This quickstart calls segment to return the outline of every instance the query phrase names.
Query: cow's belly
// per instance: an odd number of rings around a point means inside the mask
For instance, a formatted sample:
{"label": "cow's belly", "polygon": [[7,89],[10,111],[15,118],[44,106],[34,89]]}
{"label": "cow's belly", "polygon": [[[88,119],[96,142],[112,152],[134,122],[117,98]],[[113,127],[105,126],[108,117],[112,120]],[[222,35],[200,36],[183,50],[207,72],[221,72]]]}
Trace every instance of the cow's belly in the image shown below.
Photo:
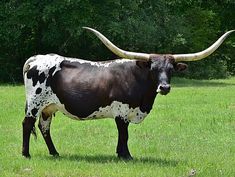
{"label": "cow's belly", "polygon": [[141,123],[147,115],[147,113],[142,112],[138,107],[134,108],[130,108],[128,104],[124,104],[120,102],[116,101],[114,101],[111,103],[112,104],[105,107],[101,107],[96,111],[90,114],[89,116],[85,117],[78,117],[70,113],[65,109],[64,105],[58,105],[58,110],[62,112],[69,117],[74,119],[81,120],[102,119],[100,118],[114,118],[120,116],[125,122],[136,123]]}

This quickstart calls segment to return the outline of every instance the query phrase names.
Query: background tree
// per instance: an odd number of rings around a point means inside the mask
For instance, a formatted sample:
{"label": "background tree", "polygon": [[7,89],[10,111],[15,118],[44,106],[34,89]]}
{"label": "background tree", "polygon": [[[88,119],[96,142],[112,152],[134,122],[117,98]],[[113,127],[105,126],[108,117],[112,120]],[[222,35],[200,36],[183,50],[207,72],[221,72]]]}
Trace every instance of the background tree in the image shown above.
{"label": "background tree", "polygon": [[[106,35],[109,39],[122,48],[126,50],[153,53],[186,53],[199,51],[207,47],[226,31],[235,28],[235,1],[231,0],[210,0],[206,1],[198,0],[194,1],[190,0],[170,0],[166,1],[162,0],[113,0],[106,1],[84,0],[24,0],[20,1],[14,0],[1,0],[0,6],[0,81],[9,82],[17,82],[22,81],[22,67],[26,59],[37,54],[56,53],[62,55],[93,60],[105,60],[117,58],[93,35],[82,29],[82,26],[89,26],[94,28]],[[216,53],[212,55],[212,59],[189,63],[190,70],[182,76],[193,78],[220,78],[235,74],[235,40],[234,35],[230,39],[226,41]]]}

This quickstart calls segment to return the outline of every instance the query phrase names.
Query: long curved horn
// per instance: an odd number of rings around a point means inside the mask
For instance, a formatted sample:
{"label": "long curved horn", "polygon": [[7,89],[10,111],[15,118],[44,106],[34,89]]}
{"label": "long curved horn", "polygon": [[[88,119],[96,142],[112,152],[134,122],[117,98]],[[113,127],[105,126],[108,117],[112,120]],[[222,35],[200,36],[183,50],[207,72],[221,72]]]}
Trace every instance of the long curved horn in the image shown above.
{"label": "long curved horn", "polygon": [[176,54],[172,56],[174,57],[176,62],[183,61],[195,61],[200,60],[204,58],[205,58],[213,53],[223,42],[231,33],[235,31],[235,30],[232,30],[227,32],[219,38],[215,43],[205,50],[204,50],[200,52],[189,54]]}
{"label": "long curved horn", "polygon": [[105,46],[109,49],[115,54],[120,57],[124,58],[133,59],[137,59],[148,60],[150,56],[150,54],[140,53],[133,52],[127,51],[121,49],[116,46],[103,35],[101,33],[94,29],[87,27],[83,27],[83,28],[88,30],[92,32],[103,42]]}

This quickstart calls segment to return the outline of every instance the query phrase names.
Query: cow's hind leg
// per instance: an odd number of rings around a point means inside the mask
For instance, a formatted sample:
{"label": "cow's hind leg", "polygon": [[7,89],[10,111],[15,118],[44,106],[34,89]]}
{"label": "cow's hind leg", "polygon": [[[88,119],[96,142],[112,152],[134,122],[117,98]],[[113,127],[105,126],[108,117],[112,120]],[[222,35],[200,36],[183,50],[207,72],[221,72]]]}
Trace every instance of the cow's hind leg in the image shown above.
{"label": "cow's hind leg", "polygon": [[116,117],[116,119],[115,119],[118,131],[118,142],[116,151],[118,155],[118,157],[122,159],[129,160],[133,159],[129,151],[128,146],[128,127],[129,123],[124,121],[124,120],[120,118],[122,117]]}
{"label": "cow's hind leg", "polygon": [[25,117],[22,123],[23,129],[23,140],[22,151],[22,155],[28,158],[30,158],[29,149],[30,136],[31,132],[35,133],[35,124],[36,118],[32,117]]}
{"label": "cow's hind leg", "polygon": [[41,116],[40,117],[38,126],[46,143],[50,154],[54,156],[59,156],[59,154],[56,149],[52,141],[50,133],[50,126],[52,118],[52,115],[42,112]]}

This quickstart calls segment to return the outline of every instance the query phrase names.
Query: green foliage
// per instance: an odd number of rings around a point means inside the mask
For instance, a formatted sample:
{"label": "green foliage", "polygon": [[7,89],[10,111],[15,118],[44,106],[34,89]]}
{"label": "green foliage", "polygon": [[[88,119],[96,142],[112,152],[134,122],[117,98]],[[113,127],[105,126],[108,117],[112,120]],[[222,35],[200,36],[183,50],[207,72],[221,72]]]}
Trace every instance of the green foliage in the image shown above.
{"label": "green foliage", "polygon": [[[104,60],[116,58],[116,56],[106,49],[96,37],[83,30],[81,26],[89,26],[95,28],[105,34],[109,39],[122,48],[127,50],[152,53],[186,53],[200,51],[207,47],[217,39],[220,35],[226,31],[234,28],[235,24],[235,3],[231,0],[221,1],[209,0],[211,1],[173,0],[166,1],[162,0],[111,0],[107,1],[83,0],[46,0],[42,1],[38,0],[26,0],[20,1],[12,0],[6,1],[2,0],[0,4],[0,60],[1,64],[0,69],[0,81],[12,82],[21,80],[21,69],[26,59],[33,55],[39,54],[54,53],[67,56],[87,59],[92,60]],[[207,61],[197,62],[189,64],[191,69],[186,74],[187,77],[198,78],[213,78],[224,77],[235,74],[234,59],[235,54],[234,45],[234,37],[225,43],[218,52]]]}

